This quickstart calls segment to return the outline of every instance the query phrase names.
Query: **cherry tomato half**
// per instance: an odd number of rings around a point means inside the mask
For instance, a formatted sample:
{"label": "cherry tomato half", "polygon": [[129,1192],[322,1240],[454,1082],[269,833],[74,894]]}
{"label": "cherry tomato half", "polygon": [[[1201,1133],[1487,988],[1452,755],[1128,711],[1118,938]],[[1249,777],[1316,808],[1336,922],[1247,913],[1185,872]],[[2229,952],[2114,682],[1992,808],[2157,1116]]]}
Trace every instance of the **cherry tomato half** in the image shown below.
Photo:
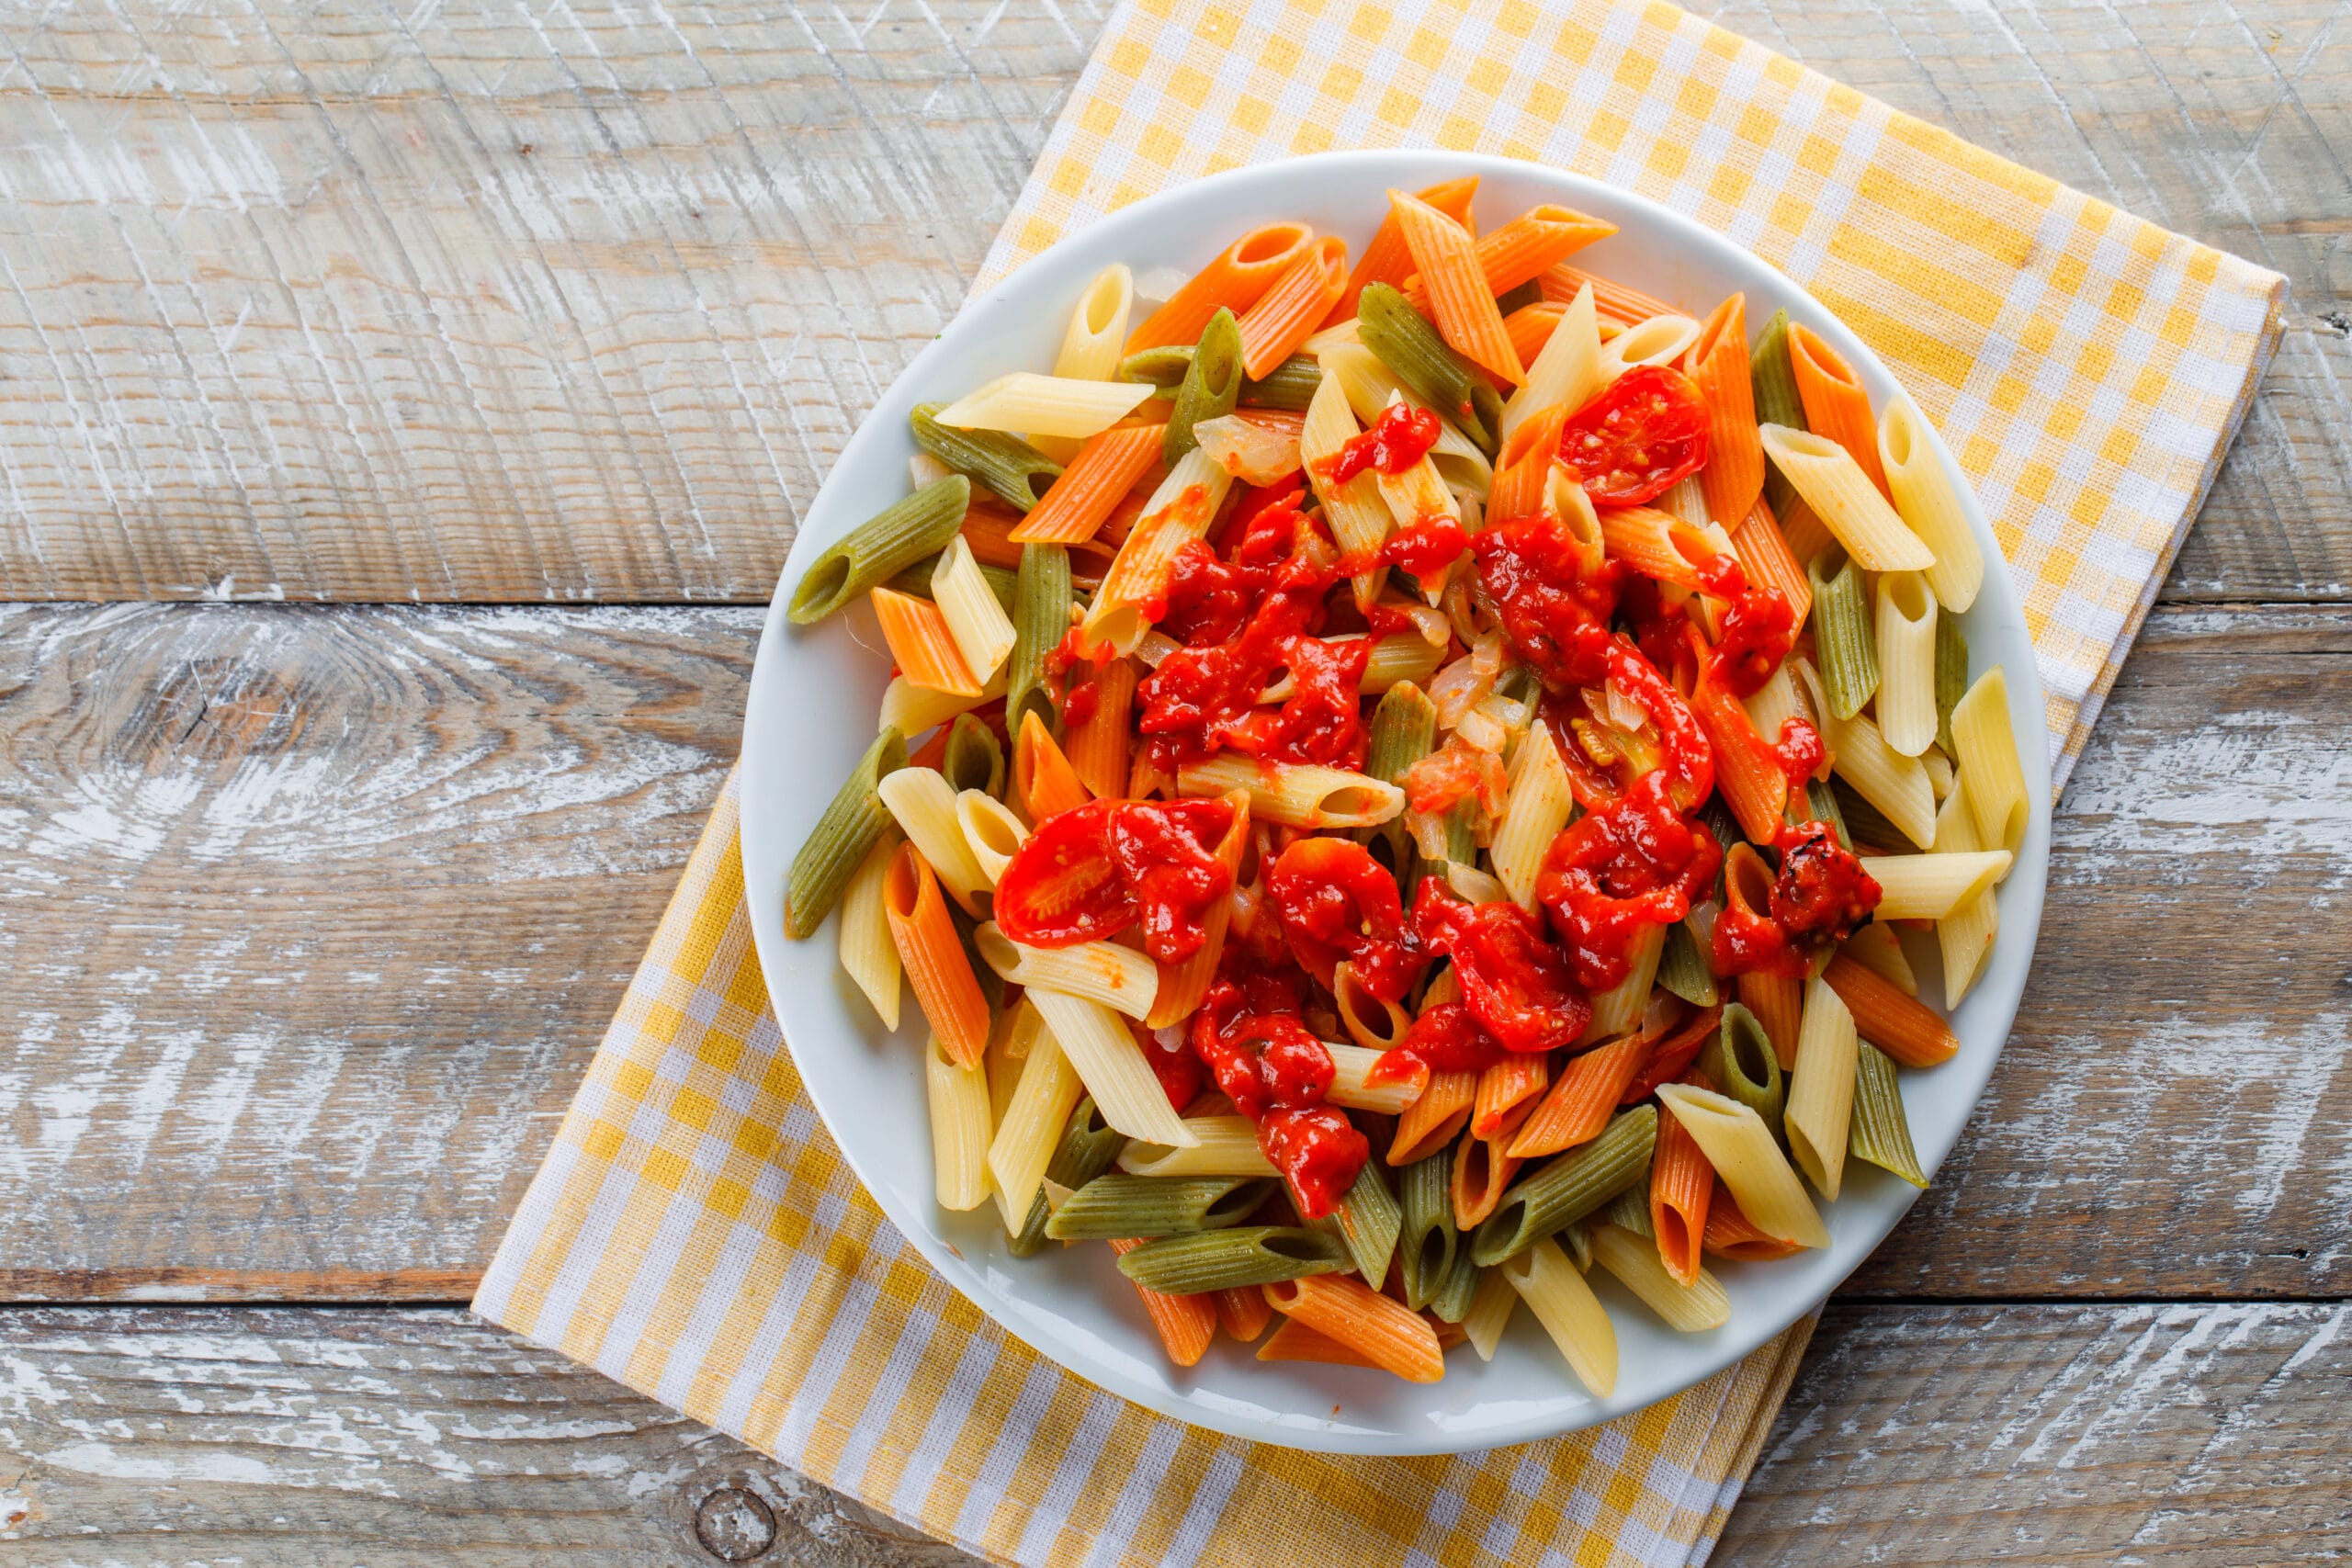
{"label": "cherry tomato half", "polygon": [[1100,799],[1046,818],[1008,863],[995,890],[994,915],[1000,930],[1011,940],[1035,947],[1058,948],[1114,936],[1137,918],[1137,904],[1113,854],[1114,822],[1122,802]]}
{"label": "cherry tomato half", "polygon": [[1709,450],[1709,412],[1703,398],[1690,378],[1670,368],[1648,365],[1628,371],[1570,417],[1562,429],[1560,458],[1578,476],[1589,498],[1603,505],[1634,505],[1652,500],[1705,464]]}

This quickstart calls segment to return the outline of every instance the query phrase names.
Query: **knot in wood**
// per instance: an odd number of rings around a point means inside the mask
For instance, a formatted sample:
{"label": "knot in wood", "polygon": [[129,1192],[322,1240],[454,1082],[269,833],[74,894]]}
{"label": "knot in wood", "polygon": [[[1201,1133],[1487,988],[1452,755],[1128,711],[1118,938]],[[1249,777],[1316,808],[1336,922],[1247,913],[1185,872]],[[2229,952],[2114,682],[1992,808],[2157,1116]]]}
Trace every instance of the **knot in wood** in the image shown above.
{"label": "knot in wood", "polygon": [[728,1486],[716,1489],[703,1498],[695,1512],[695,1532],[699,1542],[709,1554],[725,1562],[746,1562],[762,1556],[774,1545],[776,1536],[775,1517],[766,1503],[752,1493],[739,1487]]}

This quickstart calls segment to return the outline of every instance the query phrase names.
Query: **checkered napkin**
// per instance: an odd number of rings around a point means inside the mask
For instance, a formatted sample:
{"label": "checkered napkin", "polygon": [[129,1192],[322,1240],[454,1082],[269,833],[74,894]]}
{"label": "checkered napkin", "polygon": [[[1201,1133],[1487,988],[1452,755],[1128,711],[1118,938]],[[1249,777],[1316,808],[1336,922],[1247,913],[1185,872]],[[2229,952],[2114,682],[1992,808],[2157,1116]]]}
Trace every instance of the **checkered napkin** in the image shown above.
{"label": "checkered napkin", "polygon": [[[983,285],[1091,219],[1175,181],[1250,162],[1344,146],[1440,146],[1543,160],[1634,188],[1724,231],[1801,281],[1875,348],[1951,442],[1993,522],[2036,644],[2062,783],[2260,378],[2277,334],[2284,280],[2064,189],[1664,5],[1330,1],[1284,6],[1148,0],[1114,17],[984,268]],[[731,780],[548,1157],[483,1280],[476,1310],[934,1535],[996,1560],[1025,1563],[1696,1563],[1707,1556],[1793,1374],[1809,1326],[1801,1324],[1733,1370],[1608,1427],[1514,1449],[1430,1459],[1365,1460],[1249,1444],[1152,1416],[1065,1373],[1007,1336],[933,1276],[861,1190],[805,1098],[763,988],[751,939]]]}

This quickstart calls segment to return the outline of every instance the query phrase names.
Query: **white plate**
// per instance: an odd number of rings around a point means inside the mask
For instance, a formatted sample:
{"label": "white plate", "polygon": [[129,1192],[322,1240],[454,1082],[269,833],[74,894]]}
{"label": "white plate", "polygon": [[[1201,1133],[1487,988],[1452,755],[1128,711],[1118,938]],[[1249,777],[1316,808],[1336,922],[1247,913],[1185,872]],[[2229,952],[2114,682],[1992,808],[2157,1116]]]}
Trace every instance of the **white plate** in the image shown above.
{"label": "white plate", "polygon": [[[1833,1245],[1783,1262],[1715,1267],[1734,1303],[1729,1324],[1704,1336],[1677,1336],[1596,1271],[1621,1340],[1620,1382],[1609,1399],[1589,1398],[1523,1310],[1492,1364],[1456,1349],[1441,1383],[1417,1386],[1372,1371],[1259,1362],[1225,1339],[1193,1370],[1172,1367],[1107,1247],[1050,1247],[1030,1260],[1008,1254],[993,1204],[959,1215],[934,1205],[916,1010],[894,1043],[836,964],[831,921],[812,941],[786,942],[781,931],[781,887],[793,853],[873,735],[888,659],[864,608],[814,628],[793,628],[783,609],[809,558],[908,490],[909,412],[917,401],[949,400],[1005,371],[1049,369],[1077,293],[1105,265],[1198,266],[1251,225],[1287,217],[1346,237],[1359,254],[1395,186],[1414,189],[1464,172],[1480,175],[1479,214],[1490,225],[1539,202],[1560,202],[1616,222],[1621,231],[1576,258],[1580,265],[1701,312],[1734,290],[1745,290],[1752,327],[1783,305],[1848,357],[1882,409],[1896,384],[1863,344],[1788,278],[1711,230],[1632,193],[1549,168],[1489,156],[1388,152],[1334,153],[1233,171],[1142,200],[1057,245],[967,308],[905,371],[850,442],[803,523],[772,605],[755,667],[744,736],[741,849],[762,968],[803,1081],[847,1158],[890,1219],[947,1281],[1018,1337],[1084,1379],[1169,1416],[1244,1438],[1312,1450],[1398,1455],[1471,1450],[1546,1438],[1644,1408],[1734,1363],[1823,1301],[1902,1217],[1915,1191],[1860,1161],[1849,1164],[1844,1196],[1825,1213]],[[2033,810],[2025,847],[2000,894],[2001,934],[1984,976],[1953,1020],[1962,1047],[1948,1064],[1902,1078],[1915,1141],[1931,1171],[1952,1148],[2005,1042],[2025,981],[2041,910],[2050,830],[2042,691],[2014,588],[1997,569],[1963,622],[1976,671],[2003,663]],[[2001,558],[1973,501],[1969,517],[1989,562]],[[1960,473],[1939,440],[1933,449],[1957,481]]]}

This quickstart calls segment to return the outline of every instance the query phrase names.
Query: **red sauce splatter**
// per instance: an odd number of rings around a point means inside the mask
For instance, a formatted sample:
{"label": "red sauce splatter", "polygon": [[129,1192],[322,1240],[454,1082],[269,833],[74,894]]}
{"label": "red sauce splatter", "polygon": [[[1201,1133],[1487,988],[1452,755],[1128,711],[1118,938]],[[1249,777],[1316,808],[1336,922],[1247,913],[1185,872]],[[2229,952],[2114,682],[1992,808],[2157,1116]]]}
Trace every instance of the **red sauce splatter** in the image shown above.
{"label": "red sauce splatter", "polygon": [[1481,584],[1498,609],[1506,636],[1518,653],[1555,693],[1598,682],[1605,677],[1611,636],[1608,627],[1625,573],[1615,561],[1604,561],[1588,572],[1583,547],[1554,517],[1541,513],[1486,530],[1473,541]]}
{"label": "red sauce splatter", "polygon": [[1303,1215],[1314,1219],[1333,1212],[1370,1156],[1369,1143],[1340,1110],[1322,1103],[1336,1073],[1329,1051],[1298,1019],[1296,994],[1267,976],[1240,979],[1219,977],[1193,1019],[1190,1043],[1238,1111],[1258,1125],[1260,1147],[1283,1176]]}
{"label": "red sauce splatter", "polygon": [[1434,412],[1400,400],[1385,407],[1372,427],[1353,437],[1315,464],[1317,473],[1329,484],[1340,485],[1370,468],[1394,477],[1415,465],[1436,444],[1442,433],[1442,422]]}
{"label": "red sauce splatter", "polygon": [[1416,929],[1428,950],[1449,956],[1462,989],[1462,1001],[1479,1027],[1507,1052],[1545,1052],[1575,1043],[1591,1020],[1589,998],[1575,978],[1567,957],[1544,939],[1539,920],[1514,904],[1500,901],[1474,905],[1460,900],[1434,878],[1422,879],[1413,909]]}
{"label": "red sauce splatter", "polygon": [[1329,988],[1338,962],[1345,958],[1368,993],[1382,1001],[1400,1001],[1431,958],[1405,916],[1395,876],[1353,840],[1327,837],[1301,838],[1283,852],[1267,874],[1267,889],[1292,952],[1301,966]]}

